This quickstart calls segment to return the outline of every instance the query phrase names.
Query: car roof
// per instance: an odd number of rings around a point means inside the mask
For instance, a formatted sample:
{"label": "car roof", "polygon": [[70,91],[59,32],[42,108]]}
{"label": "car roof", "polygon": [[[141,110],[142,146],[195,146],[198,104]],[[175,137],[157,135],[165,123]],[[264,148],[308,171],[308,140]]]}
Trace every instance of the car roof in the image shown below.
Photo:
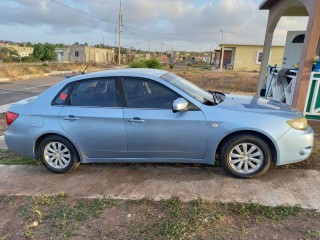
{"label": "car roof", "polygon": [[114,76],[141,76],[143,75],[155,77],[160,77],[167,73],[168,73],[168,71],[156,69],[142,68],[120,68],[122,69],[117,69],[100,71],[86,74],[76,76],[79,77],[82,79],[93,78],[97,77]]}

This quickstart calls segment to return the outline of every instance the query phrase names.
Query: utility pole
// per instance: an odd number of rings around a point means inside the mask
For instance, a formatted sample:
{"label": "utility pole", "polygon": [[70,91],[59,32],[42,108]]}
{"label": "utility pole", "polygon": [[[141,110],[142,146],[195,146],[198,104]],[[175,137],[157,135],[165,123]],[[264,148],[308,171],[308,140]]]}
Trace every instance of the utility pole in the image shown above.
{"label": "utility pole", "polygon": [[161,41],[161,46],[160,57],[161,59],[162,53],[163,41],[162,43]]}
{"label": "utility pole", "polygon": [[149,54],[151,58],[151,50],[150,49],[151,49],[150,45],[151,47],[151,41],[149,40],[148,39],[149,45]]}
{"label": "utility pole", "polygon": [[115,27],[115,45],[114,45],[116,49],[117,44],[116,41],[117,31]]}
{"label": "utility pole", "polygon": [[223,39],[224,35],[224,33],[222,29],[221,31],[220,31],[222,35],[221,36],[221,40],[220,44],[222,44]]}
{"label": "utility pole", "polygon": [[118,64],[121,65],[121,42],[122,26],[122,0],[120,0],[120,4],[119,17],[119,35],[118,50]]}

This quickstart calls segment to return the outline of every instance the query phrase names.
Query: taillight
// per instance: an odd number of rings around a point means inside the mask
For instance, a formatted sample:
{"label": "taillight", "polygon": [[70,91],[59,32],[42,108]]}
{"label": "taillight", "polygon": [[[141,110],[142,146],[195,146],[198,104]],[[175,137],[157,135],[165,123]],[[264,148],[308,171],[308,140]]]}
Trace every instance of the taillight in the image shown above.
{"label": "taillight", "polygon": [[6,112],[6,121],[7,125],[13,124],[11,123],[13,122],[18,118],[19,114],[11,112]]}

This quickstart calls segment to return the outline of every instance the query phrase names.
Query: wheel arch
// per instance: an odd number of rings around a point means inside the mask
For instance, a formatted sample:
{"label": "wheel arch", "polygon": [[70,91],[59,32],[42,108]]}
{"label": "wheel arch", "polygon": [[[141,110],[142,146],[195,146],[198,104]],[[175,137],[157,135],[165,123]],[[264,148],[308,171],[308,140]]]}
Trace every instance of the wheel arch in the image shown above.
{"label": "wheel arch", "polygon": [[275,164],[277,164],[278,158],[278,150],[276,146],[275,141],[273,140],[268,136],[267,135],[257,131],[251,130],[240,130],[228,134],[220,141],[216,150],[216,159],[218,155],[218,159],[220,160],[220,156],[222,147],[225,142],[237,135],[245,135],[245,134],[249,135],[253,135],[259,137],[265,141],[268,145],[270,148],[272,155],[272,162]]}
{"label": "wheel arch", "polygon": [[77,147],[70,139],[63,135],[58,133],[47,133],[43,134],[37,138],[34,144],[34,146],[33,151],[34,149],[34,154],[35,158],[39,159],[39,149],[41,141],[49,136],[58,136],[63,138],[71,143],[76,150],[76,154],[78,155],[78,159],[82,162],[82,155],[80,153],[79,149]]}

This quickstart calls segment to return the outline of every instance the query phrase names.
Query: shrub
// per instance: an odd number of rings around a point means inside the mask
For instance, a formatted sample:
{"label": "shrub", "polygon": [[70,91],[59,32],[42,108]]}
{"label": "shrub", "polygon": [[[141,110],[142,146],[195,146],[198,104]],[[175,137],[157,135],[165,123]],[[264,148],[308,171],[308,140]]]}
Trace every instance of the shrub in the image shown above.
{"label": "shrub", "polygon": [[160,61],[156,59],[147,59],[149,60],[145,60],[145,64],[146,64],[148,68],[160,68],[162,67]]}
{"label": "shrub", "polygon": [[134,61],[132,62],[128,65],[132,68],[147,68],[147,66],[144,61]]}
{"label": "shrub", "polygon": [[147,59],[149,60],[145,60],[135,61],[129,64],[130,67],[133,68],[150,68],[157,69],[161,68],[161,64],[159,60],[155,59]]}
{"label": "shrub", "polygon": [[24,56],[26,57],[22,57],[21,60],[23,62],[36,62],[37,60],[32,56]]}

